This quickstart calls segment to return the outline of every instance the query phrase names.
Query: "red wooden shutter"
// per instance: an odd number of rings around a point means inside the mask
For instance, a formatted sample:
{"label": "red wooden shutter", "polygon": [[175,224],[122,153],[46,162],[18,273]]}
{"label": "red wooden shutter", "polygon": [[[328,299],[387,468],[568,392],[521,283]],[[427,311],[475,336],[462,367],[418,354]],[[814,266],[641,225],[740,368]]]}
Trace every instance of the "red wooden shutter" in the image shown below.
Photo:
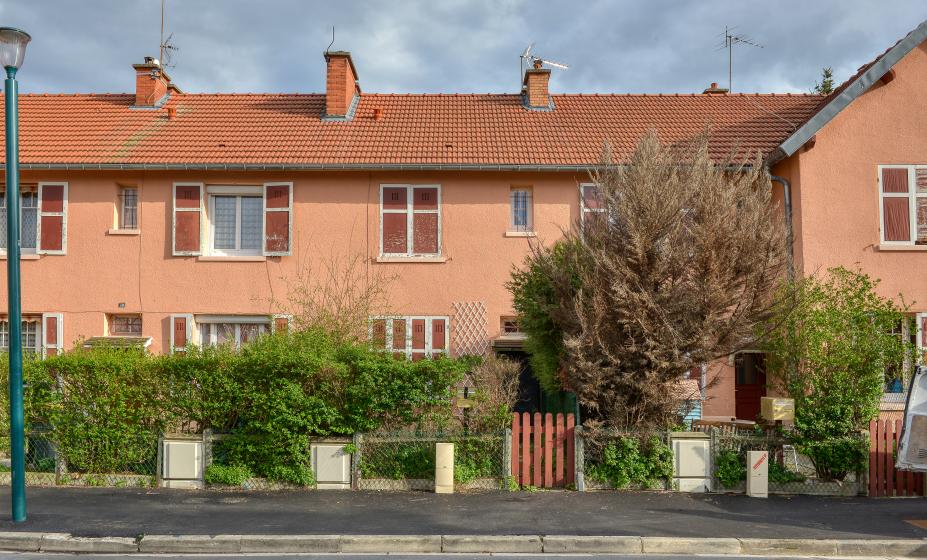
{"label": "red wooden shutter", "polygon": [[57,184],[39,183],[39,210],[40,214],[39,235],[39,252],[48,253],[64,253],[65,245],[65,219],[67,188],[65,184]]}
{"label": "red wooden shutter", "polygon": [[431,346],[432,350],[446,350],[446,320],[436,318],[431,321],[432,342]]}
{"label": "red wooden shutter", "polygon": [[279,316],[274,318],[274,332],[286,333],[289,329],[289,318],[287,317]]}
{"label": "red wooden shutter", "polygon": [[45,356],[55,356],[59,354],[62,348],[60,332],[62,329],[62,322],[63,318],[61,314],[52,313],[42,315],[43,341],[43,351]]}
{"label": "red wooden shutter", "polygon": [[381,207],[382,219],[382,234],[381,245],[383,254],[408,254],[408,196],[406,187],[384,187],[382,191],[382,203]]}
{"label": "red wooden shutter", "polygon": [[274,183],[265,185],[265,237],[264,254],[269,255],[290,255],[290,244],[292,213],[292,183]]}
{"label": "red wooden shutter", "polygon": [[910,228],[909,205],[909,199],[906,197],[883,197],[883,213],[884,239],[887,241],[910,241],[911,237]]}
{"label": "red wooden shutter", "polygon": [[438,192],[437,187],[415,187],[413,191],[413,208],[414,212],[413,227],[413,252],[417,254],[437,254],[439,245]]}
{"label": "red wooden shutter", "polygon": [[405,357],[406,345],[406,320],[401,318],[392,319],[392,347],[394,351],[394,357],[401,358]]}
{"label": "red wooden shutter", "polygon": [[173,255],[199,255],[201,251],[201,219],[202,185],[186,185],[175,185],[174,210],[174,242]]}
{"label": "red wooden shutter", "polygon": [[425,334],[425,319],[412,319],[412,361],[422,360],[425,356],[426,345]]}
{"label": "red wooden shutter", "polygon": [[882,186],[883,192],[890,193],[905,193],[909,192],[908,179],[908,170],[905,168],[883,168],[882,173]]}
{"label": "red wooden shutter", "polygon": [[182,353],[184,352],[188,342],[188,316],[172,316],[172,324],[171,351],[174,353]]}
{"label": "red wooden shutter", "polygon": [[383,318],[372,321],[371,345],[376,349],[381,350],[386,348],[386,322]]}

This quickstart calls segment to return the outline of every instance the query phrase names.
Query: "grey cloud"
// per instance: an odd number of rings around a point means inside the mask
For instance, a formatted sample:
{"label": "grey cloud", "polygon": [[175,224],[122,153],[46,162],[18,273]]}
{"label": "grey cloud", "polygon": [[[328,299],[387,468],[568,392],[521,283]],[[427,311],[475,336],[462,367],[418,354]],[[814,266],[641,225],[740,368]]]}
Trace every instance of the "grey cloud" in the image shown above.
{"label": "grey cloud", "polygon": [[[560,92],[695,92],[713,81],[727,82],[727,56],[718,48],[725,23],[763,44],[764,48],[738,47],[734,56],[735,91],[805,92],[818,80],[822,66],[833,66],[840,81],[927,18],[927,8],[921,0],[790,0],[756,2],[740,0],[567,1],[489,0],[377,0],[330,2],[290,0],[167,0],[168,27],[181,50],[175,55],[174,81],[187,91],[319,92],[324,89],[322,52],[330,40],[330,25],[336,26],[335,48],[353,52],[363,89],[372,92],[518,92],[518,54],[533,40],[537,54],[571,64],[569,71],[555,71],[551,88]],[[23,92],[132,92],[135,78],[130,65],[158,52],[160,7],[159,0],[0,0],[0,24],[24,28],[34,36],[21,77]]]}

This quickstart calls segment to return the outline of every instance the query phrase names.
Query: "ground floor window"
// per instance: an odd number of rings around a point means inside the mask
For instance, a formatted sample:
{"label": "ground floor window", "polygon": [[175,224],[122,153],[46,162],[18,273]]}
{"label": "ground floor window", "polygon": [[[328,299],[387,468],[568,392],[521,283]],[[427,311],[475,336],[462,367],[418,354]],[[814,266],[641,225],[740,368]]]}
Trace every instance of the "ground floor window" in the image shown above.
{"label": "ground floor window", "polygon": [[[41,319],[37,317],[35,318],[24,318],[22,322],[22,330],[21,337],[24,354],[38,354],[41,350],[41,346],[40,329]],[[5,352],[9,351],[9,324],[8,320],[4,319],[0,322],[0,351]]]}
{"label": "ground floor window", "polygon": [[239,347],[253,341],[260,336],[270,332],[270,320],[266,317],[242,317],[238,318],[227,318],[214,320],[197,318],[200,344],[204,346],[215,346],[229,344]]}
{"label": "ground floor window", "polygon": [[370,336],[372,343],[375,348],[391,351],[395,356],[416,360],[446,354],[448,348],[449,322],[448,317],[440,316],[406,316],[404,317],[380,317],[372,319],[370,326]]}

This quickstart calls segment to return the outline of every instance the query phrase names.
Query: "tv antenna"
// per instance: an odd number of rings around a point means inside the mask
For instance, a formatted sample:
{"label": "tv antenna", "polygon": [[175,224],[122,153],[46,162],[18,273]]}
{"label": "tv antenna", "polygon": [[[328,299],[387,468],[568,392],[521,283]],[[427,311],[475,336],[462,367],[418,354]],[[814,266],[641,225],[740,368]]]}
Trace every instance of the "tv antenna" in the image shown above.
{"label": "tv antenna", "polygon": [[758,48],[764,48],[764,46],[744,35],[735,35],[733,32],[736,27],[731,27],[725,26],[724,37],[724,44],[717,49],[727,49],[728,53],[728,72],[729,76],[728,91],[733,93],[732,82],[732,60],[733,48],[735,45],[742,44]]}
{"label": "tv antenna", "polygon": [[172,63],[174,52],[180,51],[178,47],[172,43],[173,33],[170,33],[165,39],[165,0],[161,0],[161,35],[160,46],[159,63],[162,68],[172,68],[176,65]]}
{"label": "tv antenna", "polygon": [[520,56],[520,73],[519,80],[521,80],[524,75],[526,63],[532,68],[539,69],[546,65],[546,66],[558,68],[565,70],[569,69],[569,65],[543,59],[530,53],[535,43],[530,43]]}

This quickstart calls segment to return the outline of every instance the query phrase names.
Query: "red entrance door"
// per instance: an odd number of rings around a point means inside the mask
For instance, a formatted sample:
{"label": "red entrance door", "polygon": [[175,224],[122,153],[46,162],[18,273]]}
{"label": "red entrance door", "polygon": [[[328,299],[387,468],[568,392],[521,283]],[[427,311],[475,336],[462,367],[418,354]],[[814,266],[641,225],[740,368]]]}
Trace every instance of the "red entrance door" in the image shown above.
{"label": "red entrance door", "polygon": [[735,414],[738,419],[747,420],[755,420],[759,417],[760,409],[760,398],[766,395],[765,355],[760,353],[740,353],[735,356]]}

